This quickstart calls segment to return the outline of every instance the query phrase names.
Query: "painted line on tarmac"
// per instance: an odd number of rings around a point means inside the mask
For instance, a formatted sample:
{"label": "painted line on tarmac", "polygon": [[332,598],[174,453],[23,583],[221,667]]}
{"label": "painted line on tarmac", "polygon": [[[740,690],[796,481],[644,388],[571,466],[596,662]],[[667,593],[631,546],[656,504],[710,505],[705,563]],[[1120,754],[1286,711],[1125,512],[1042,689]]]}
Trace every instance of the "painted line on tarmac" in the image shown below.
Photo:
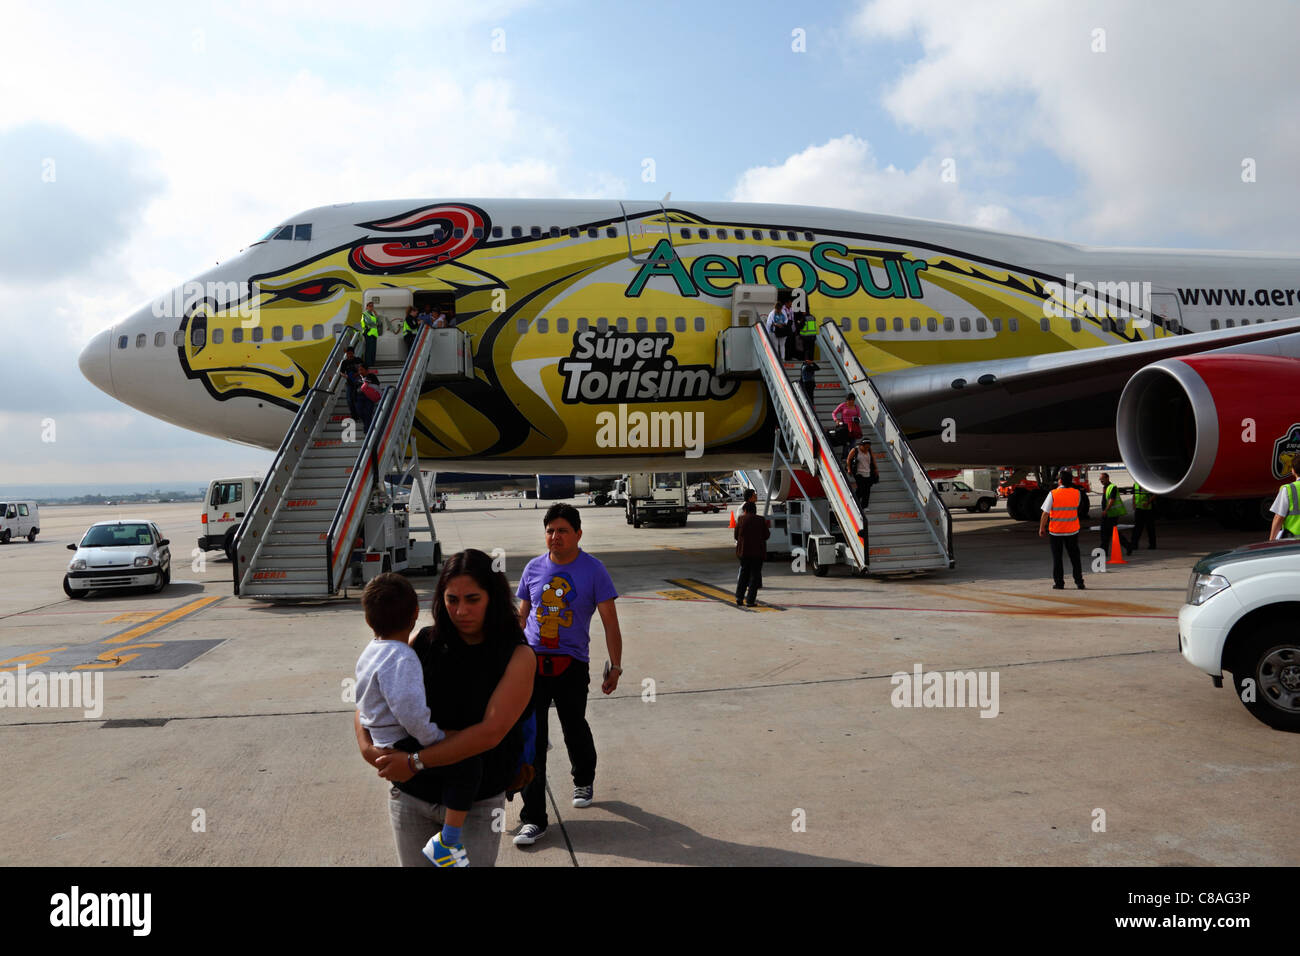
{"label": "painted line on tarmac", "polygon": [[[689,578],[687,579],[669,579],[669,583],[706,598],[731,607],[736,607],[734,595],[714,586]],[[750,611],[778,612],[784,610],[784,607],[776,607],[760,602],[754,607],[746,609]]]}
{"label": "painted line on tarmac", "polygon": [[141,624],[134,625],[107,637],[99,643],[114,644],[126,643],[171,625],[183,618],[205,609],[225,600],[224,595],[209,595],[190,602]]}
{"label": "painted line on tarmac", "polygon": [[880,610],[927,613],[977,614],[1023,616],[1039,616],[1071,619],[1080,618],[1125,618],[1167,620],[1178,620],[1178,615],[1121,613],[1102,609],[1091,611],[1082,608],[1068,611],[1057,609],[989,609],[945,608],[871,605],[835,605],[786,603],[781,607],[822,610]]}

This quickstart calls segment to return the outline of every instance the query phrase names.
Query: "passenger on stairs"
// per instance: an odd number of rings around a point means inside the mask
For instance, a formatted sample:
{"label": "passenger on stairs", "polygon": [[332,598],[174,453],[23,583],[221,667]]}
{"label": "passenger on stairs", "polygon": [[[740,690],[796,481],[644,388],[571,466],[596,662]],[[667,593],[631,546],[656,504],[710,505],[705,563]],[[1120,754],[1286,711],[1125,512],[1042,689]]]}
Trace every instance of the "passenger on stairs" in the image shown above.
{"label": "passenger on stairs", "polygon": [[353,349],[349,347],[345,350],[344,359],[340,365],[340,371],[345,380],[346,398],[350,417],[355,421],[360,421],[359,407],[357,403],[358,388],[360,384],[360,378],[357,372],[362,363],[356,356]]}
{"label": "passenger on stairs", "polygon": [[845,459],[846,471],[855,479],[854,494],[860,510],[864,517],[869,509],[869,501],[871,489],[879,480],[878,468],[874,459],[869,441],[865,438],[861,438]]}
{"label": "passenger on stairs", "polygon": [[857,404],[856,397],[853,393],[849,393],[843,402],[832,411],[832,419],[841,427],[837,430],[839,438],[837,442],[845,450],[863,436],[860,421],[861,414]]}
{"label": "passenger on stairs", "polygon": [[800,385],[806,396],[810,407],[815,411],[815,394],[816,382],[815,375],[820,367],[814,363],[811,357],[811,351],[806,351],[800,371]]}

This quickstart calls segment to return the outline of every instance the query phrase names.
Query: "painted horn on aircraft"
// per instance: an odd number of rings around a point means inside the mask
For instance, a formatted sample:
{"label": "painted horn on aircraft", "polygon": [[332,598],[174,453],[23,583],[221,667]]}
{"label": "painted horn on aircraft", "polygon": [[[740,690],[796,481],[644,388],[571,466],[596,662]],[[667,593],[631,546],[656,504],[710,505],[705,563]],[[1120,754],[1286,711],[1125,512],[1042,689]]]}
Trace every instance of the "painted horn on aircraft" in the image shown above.
{"label": "painted horn on aircraft", "polygon": [[1273,495],[1286,472],[1300,416],[1300,360],[1286,355],[1265,355],[1227,350],[1182,358],[1166,359],[1144,367],[1131,377],[1120,398],[1117,414],[1117,436],[1121,454],[1132,476],[1152,493],[1174,497],[1229,498]]}

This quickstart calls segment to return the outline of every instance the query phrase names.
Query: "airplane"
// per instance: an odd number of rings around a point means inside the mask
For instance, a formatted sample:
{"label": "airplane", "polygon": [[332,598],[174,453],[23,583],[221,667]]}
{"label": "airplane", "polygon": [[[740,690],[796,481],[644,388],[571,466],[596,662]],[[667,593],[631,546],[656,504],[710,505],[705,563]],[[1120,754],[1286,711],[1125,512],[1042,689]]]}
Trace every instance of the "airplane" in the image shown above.
{"label": "airplane", "polygon": [[[151,415],[199,432],[261,447],[276,448],[345,323],[357,327],[365,301],[433,301],[449,312],[472,344],[473,379],[425,385],[413,431],[423,465],[461,472],[601,474],[682,470],[680,449],[612,447],[600,440],[597,415],[624,407],[703,413],[703,454],[689,461],[691,470],[763,469],[771,460],[775,423],[762,381],[718,377],[713,366],[719,333],[739,321],[732,290],[744,283],[783,288],[822,321],[836,321],[927,467],[1122,460],[1149,491],[1177,498],[1271,497],[1300,447],[1300,281],[1300,257],[1261,253],[1097,248],[952,224],[807,206],[672,201],[432,199],[342,203],[310,209],[278,224],[236,256],[161,296],[92,338],[78,358],[82,374],[106,393]],[[379,349],[396,349],[400,336],[384,335]]]}

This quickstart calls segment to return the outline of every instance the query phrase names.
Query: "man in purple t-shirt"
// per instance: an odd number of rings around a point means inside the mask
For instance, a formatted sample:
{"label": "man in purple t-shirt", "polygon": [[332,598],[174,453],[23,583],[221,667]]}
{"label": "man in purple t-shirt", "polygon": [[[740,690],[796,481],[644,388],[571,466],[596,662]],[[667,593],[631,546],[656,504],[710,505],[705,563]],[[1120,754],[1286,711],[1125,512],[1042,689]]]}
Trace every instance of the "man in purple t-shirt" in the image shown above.
{"label": "man in purple t-shirt", "polygon": [[585,714],[590,675],[589,664],[589,623],[598,610],[604,629],[610,665],[602,684],[603,694],[613,693],[621,675],[622,640],[615,605],[617,592],[604,564],[577,547],[582,535],[579,511],[569,504],[555,503],[547,510],[544,520],[548,553],[530,560],[522,575],[517,594],[520,601],[520,621],[529,644],[537,655],[538,669],[531,701],[536,719],[535,778],[523,789],[522,827],[513,842],[518,845],[532,844],[546,832],[548,821],[546,806],[546,760],[549,708],[554,701],[571,764],[574,784],[573,806],[591,806],[597,757],[594,742]]}

